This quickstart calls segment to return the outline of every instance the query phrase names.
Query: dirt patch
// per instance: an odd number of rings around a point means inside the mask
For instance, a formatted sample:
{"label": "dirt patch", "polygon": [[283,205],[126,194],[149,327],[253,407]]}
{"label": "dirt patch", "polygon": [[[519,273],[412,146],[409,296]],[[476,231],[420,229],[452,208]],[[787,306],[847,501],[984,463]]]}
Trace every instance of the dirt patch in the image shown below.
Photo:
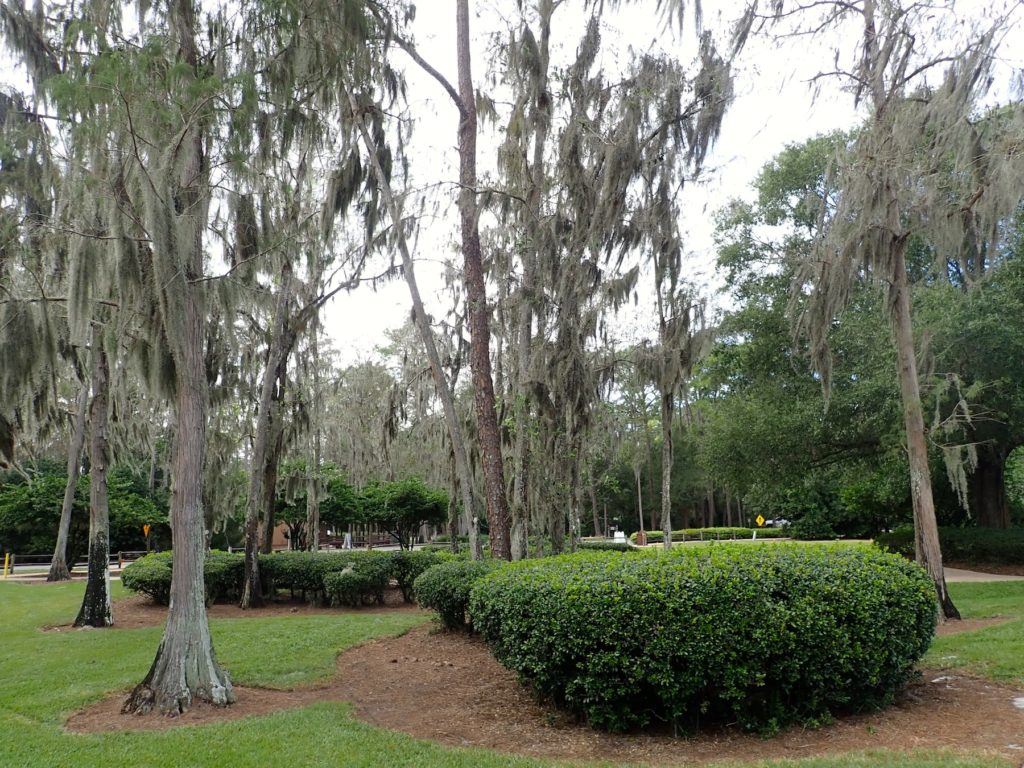
{"label": "dirt patch", "polygon": [[977,678],[926,670],[892,708],[880,713],[852,716],[820,729],[793,728],[769,740],[725,728],[678,739],[668,732],[615,735],[595,731],[570,716],[542,705],[495,661],[481,640],[461,634],[439,633],[424,625],[398,638],[374,640],[339,656],[337,677],[315,688],[283,691],[237,687],[239,702],[228,709],[201,705],[180,718],[120,715],[123,692],[71,716],[66,727],[81,732],[164,728],[221,721],[304,706],[315,701],[338,700],[353,702],[358,718],[374,725],[455,746],[474,746],[532,756],[629,762],[701,764],[726,759],[741,760],[801,757],[875,748],[905,750],[922,748],[982,751],[1020,759],[1024,753],[1024,710],[1015,708],[1013,700],[1022,694],[1014,689]]}
{"label": "dirt patch", "polygon": [[852,716],[820,729],[793,728],[770,740],[727,729],[676,739],[671,733],[603,734],[537,703],[531,694],[517,684],[514,675],[499,665],[480,640],[462,635],[435,633],[420,627],[402,637],[371,642],[343,654],[339,660],[339,683],[345,698],[355,704],[358,716],[369,723],[452,745],[471,745],[507,752],[548,757],[662,763],[788,758],[879,748],[902,750],[921,748],[980,750],[1020,758],[1024,744],[1024,712],[1012,704],[1019,691],[980,679],[925,670],[892,708],[880,713]]}
{"label": "dirt patch", "polygon": [[997,564],[981,563],[983,564],[960,562],[945,562],[946,567],[978,572],[990,574],[1003,575],[1024,576],[1024,565],[1004,564]]}
{"label": "dirt patch", "polygon": [[1005,617],[998,616],[994,617],[975,619],[965,619],[957,621],[948,621],[938,625],[936,631],[936,636],[943,636],[954,635],[986,628],[1006,623],[1009,619]]}
{"label": "dirt patch", "polygon": [[[261,608],[244,610],[234,603],[218,603],[207,607],[208,617],[212,619],[249,619],[282,616],[340,614],[356,613],[365,615],[398,610],[421,611],[416,605],[405,603],[398,589],[385,591],[385,604],[353,608],[316,606],[297,598],[282,596],[268,602]],[[155,604],[146,596],[134,595],[115,600],[112,605],[113,629],[136,629],[164,625],[168,607]],[[42,626],[43,632],[82,631],[69,624]]]}
{"label": "dirt patch", "polygon": [[65,723],[65,729],[78,733],[120,732],[127,730],[161,731],[179,727],[231,721],[252,716],[265,715],[284,710],[307,706],[317,702],[337,700],[336,691],[330,688],[314,688],[285,691],[250,687],[234,686],[238,701],[229,707],[220,707],[205,703],[196,703],[185,713],[174,718],[151,714],[141,716],[121,713],[121,708],[129,692],[119,692],[73,714]]}

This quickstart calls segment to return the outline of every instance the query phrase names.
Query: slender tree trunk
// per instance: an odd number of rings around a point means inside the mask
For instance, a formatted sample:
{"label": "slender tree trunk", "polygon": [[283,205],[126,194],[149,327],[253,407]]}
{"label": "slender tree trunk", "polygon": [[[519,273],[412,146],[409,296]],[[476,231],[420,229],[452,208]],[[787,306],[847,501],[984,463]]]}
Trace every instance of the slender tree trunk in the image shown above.
{"label": "slender tree trunk", "polygon": [[591,504],[594,535],[598,537],[607,535],[607,530],[602,530],[599,507],[596,492],[595,483],[592,472],[588,468],[588,490]]}
{"label": "slender tree trunk", "polygon": [[90,465],[90,512],[88,574],[86,588],[81,607],[73,626],[107,627],[112,624],[109,563],[109,512],[107,486],[107,475],[109,464],[107,433],[109,406],[109,367],[106,353],[102,348],[98,332],[93,333],[93,366],[92,387],[93,395],[90,418],[91,426]]}
{"label": "slender tree trunk", "polygon": [[505,490],[503,461],[495,405],[495,398],[490,356],[490,324],[478,223],[476,156],[477,128],[476,95],[473,86],[471,68],[468,0],[457,0],[457,39],[458,89],[461,102],[459,132],[460,178],[461,189],[458,200],[461,224],[468,325],[471,339],[470,357],[480,450],[486,500],[492,557],[511,560],[510,517]]}
{"label": "slender tree trunk", "polygon": [[266,554],[273,553],[273,539],[276,526],[276,494],[280,462],[284,447],[284,437],[282,424],[278,423],[280,410],[275,408],[273,418],[275,422],[272,426],[272,434],[271,438],[273,442],[268,454],[264,469],[262,504],[262,538],[261,553]]}
{"label": "slender tree trunk", "polygon": [[320,472],[321,450],[322,399],[320,393],[320,388],[318,361],[318,329],[314,327],[311,343],[312,369],[311,408],[314,425],[311,430],[309,452],[307,463],[307,516],[306,523],[308,548],[312,551],[319,551],[320,545]]}
{"label": "slender tree trunk", "polygon": [[978,447],[978,463],[969,479],[969,494],[970,510],[978,525],[985,528],[1006,529],[1010,527],[1010,512],[1005,483],[1005,468],[1008,452],[1000,446],[985,444]]}
{"label": "slender tree trunk", "polygon": [[952,601],[946,586],[933,499],[922,408],[921,404],[911,319],[911,308],[903,244],[897,244],[890,298],[896,343],[900,385],[906,433],[913,509],[917,561],[927,570],[935,585],[942,617],[959,620],[960,615]]}
{"label": "slender tree trunk", "polygon": [[[152,258],[162,324],[174,367],[174,414],[176,430],[170,519],[174,554],[169,608],[164,633],[152,665],[145,679],[131,692],[122,710],[141,714],[153,710],[170,716],[186,711],[196,699],[222,706],[236,701],[229,677],[216,661],[206,613],[204,567],[206,549],[205,520],[202,503],[203,462],[206,444],[207,383],[204,351],[206,314],[202,282],[204,254],[203,239],[209,210],[208,165],[204,152],[202,116],[195,117],[151,165],[148,177],[154,188],[145,198],[145,215],[151,230],[159,230],[162,238],[153,245]],[[198,77],[201,62],[196,44],[196,10],[191,0],[174,0],[166,11],[180,60]]]}
{"label": "slender tree trunk", "polygon": [[[451,385],[446,378],[429,318],[424,307],[415,275],[414,263],[402,227],[403,217],[387,176],[377,154],[378,150],[364,122],[357,117],[357,126],[369,155],[374,174],[394,225],[396,244],[402,260],[403,272],[413,304],[413,320],[425,349],[436,391],[441,402],[444,419],[452,445],[462,499],[464,525],[468,533],[470,553],[473,559],[481,559],[483,555],[473,490],[473,478],[469,459],[468,446],[456,407]],[[348,91],[347,96],[354,115],[362,115],[352,93]]]}
{"label": "slender tree trunk", "polygon": [[81,469],[82,452],[84,446],[90,388],[89,382],[84,382],[81,388],[76,402],[77,410],[72,434],[68,449],[67,470],[67,478],[55,550],[47,578],[51,582],[71,579],[71,575],[67,560],[67,544],[76,489]]}
{"label": "slender tree trunk", "polygon": [[447,527],[450,539],[448,548],[454,553],[459,552],[459,517],[458,513],[459,477],[456,465],[455,452],[450,438],[448,444],[448,463],[449,495]]}
{"label": "slender tree trunk", "polygon": [[[533,234],[533,247],[526,249],[523,256],[523,276],[519,299],[516,391],[514,399],[516,406],[516,432],[513,456],[513,486],[511,520],[511,556],[514,561],[528,556],[528,525],[529,515],[527,485],[529,431],[526,427],[531,415],[531,401],[527,384],[531,371],[533,307],[537,267],[539,256],[536,244],[539,239],[537,230],[541,219],[542,181],[545,177],[544,164],[544,151],[550,127],[550,112],[544,105],[538,103],[533,106],[534,123],[533,150],[528,197],[528,214],[523,223]],[[552,7],[547,13],[541,12],[537,93],[547,94]]]}
{"label": "slender tree trunk", "polygon": [[642,497],[641,478],[641,471],[638,465],[634,470],[637,492],[638,514],[640,527],[640,531],[644,532],[644,522]]}
{"label": "slender tree trunk", "polygon": [[714,527],[716,524],[717,510],[715,495],[715,490],[713,482],[709,481],[707,488],[707,517],[705,521],[705,527]]}
{"label": "slender tree trunk", "polygon": [[524,266],[524,279],[520,299],[516,381],[517,391],[514,398],[515,410],[515,433],[513,453],[513,480],[510,553],[513,560],[520,560],[528,556],[528,523],[529,515],[527,486],[528,446],[529,430],[527,426],[530,416],[530,402],[527,388],[532,350],[532,310],[529,298],[532,266]]}
{"label": "slender tree trunk", "polygon": [[266,469],[269,457],[274,405],[274,391],[282,359],[288,353],[284,349],[292,280],[292,269],[290,261],[286,260],[282,266],[281,273],[282,278],[276,303],[264,375],[262,382],[255,429],[244,528],[245,557],[243,590],[239,607],[244,609],[261,606],[263,602],[258,557],[260,550],[260,518],[265,506],[264,493],[274,493],[276,489],[265,487]]}
{"label": "slender tree trunk", "polygon": [[174,553],[170,603],[165,630],[154,661],[146,677],[130,694],[123,710],[141,714],[153,710],[169,715],[185,712],[196,699],[222,705],[234,703],[235,695],[228,676],[216,661],[207,617],[205,582],[203,569],[206,551],[201,489],[206,435],[206,385],[203,348],[204,341],[203,326],[205,315],[194,286],[185,287],[186,276],[174,278],[162,271],[163,279],[179,281],[185,337],[178,343],[179,353],[175,357],[175,402],[176,430],[170,517]]}
{"label": "slender tree trunk", "polygon": [[661,396],[662,447],[661,516],[662,529],[664,536],[663,545],[665,549],[672,549],[671,496],[671,479],[674,449],[672,432],[673,410],[673,394],[663,392]]}

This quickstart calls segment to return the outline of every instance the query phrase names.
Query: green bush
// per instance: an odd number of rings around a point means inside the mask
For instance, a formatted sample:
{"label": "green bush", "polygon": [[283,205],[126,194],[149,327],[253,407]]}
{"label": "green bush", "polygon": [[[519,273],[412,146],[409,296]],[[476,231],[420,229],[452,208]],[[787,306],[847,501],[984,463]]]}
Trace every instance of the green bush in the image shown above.
{"label": "green bush", "polygon": [[350,558],[341,570],[325,573],[322,577],[324,595],[331,605],[346,605],[354,607],[373,603],[384,604],[384,592],[388,585],[393,571],[393,564],[389,553],[359,552],[357,557]]}
{"label": "green bush", "polygon": [[629,552],[637,551],[637,548],[628,542],[603,539],[599,539],[587,540],[585,539],[579,542],[579,549],[585,551],[606,551]]}
{"label": "green bush", "polygon": [[493,571],[506,563],[501,560],[486,559],[477,561],[467,560],[455,560],[430,567],[414,580],[414,594],[419,605],[437,612],[443,624],[449,629],[459,629],[468,626],[467,613],[470,591],[475,583]]}
{"label": "green bush", "polygon": [[935,590],[924,571],[900,558],[863,546],[811,545],[720,545],[624,557],[611,553],[587,553],[513,564],[478,581],[472,590],[469,611],[473,626],[491,646],[497,658],[543,696],[584,715],[594,727],[621,731],[659,719],[687,727],[701,720],[733,723],[768,732],[795,720],[827,717],[834,711],[885,705],[913,674],[913,666],[930,644],[936,621]]}
{"label": "green bush", "polygon": [[321,597],[330,598],[325,589],[327,575],[345,570],[354,564],[370,561],[367,570],[374,571],[380,568],[386,569],[390,577],[391,569],[391,553],[359,550],[342,550],[323,552],[295,551],[278,552],[260,556],[261,579],[265,590],[288,589],[293,595],[298,593],[313,602],[319,602]]}
{"label": "green bush", "polygon": [[771,539],[792,538],[791,533],[788,528],[756,528],[756,539]]}
{"label": "green bush", "polygon": [[[172,552],[161,552],[148,554],[126,565],[121,572],[121,583],[130,591],[148,595],[156,604],[169,605],[172,574]],[[243,555],[214,550],[207,553],[204,565],[204,574],[207,602],[213,602],[224,599],[235,599],[240,596],[244,572],[244,560]]]}
{"label": "green bush", "polygon": [[121,580],[124,587],[129,590],[138,593],[147,595],[156,603],[160,605],[169,605],[172,569],[170,552],[162,552],[149,554],[126,565],[121,571]]}
{"label": "green bush", "polygon": [[823,517],[811,515],[798,520],[789,527],[789,533],[795,540],[812,541],[824,541],[838,539],[839,535],[828,520]]}
{"label": "green bush", "polygon": [[465,555],[457,554],[447,551],[425,548],[420,550],[408,551],[404,550],[390,553],[392,569],[391,573],[401,591],[405,602],[410,603],[414,601],[413,592],[413,583],[418,576],[432,566],[458,559],[465,559]]}
{"label": "green bush", "polygon": [[229,553],[218,550],[212,550],[207,553],[204,568],[204,575],[208,603],[224,600],[240,600],[244,581],[244,555],[237,553]]}
{"label": "green bush", "polygon": [[[1000,529],[970,528],[952,528],[944,527],[939,529],[940,543],[944,561],[973,564],[1024,565],[1024,528]],[[890,533],[882,534],[875,538],[875,544],[886,550],[913,559],[915,555],[913,527],[901,527]]]}
{"label": "green bush", "polygon": [[[754,529],[743,527],[709,527],[705,528],[691,528],[672,531],[672,541],[753,539]],[[757,528],[757,538],[779,538],[789,536],[783,529],[775,529]],[[664,533],[660,529],[646,532],[647,543],[664,543]],[[634,532],[629,537],[631,542],[636,543],[638,534]]]}

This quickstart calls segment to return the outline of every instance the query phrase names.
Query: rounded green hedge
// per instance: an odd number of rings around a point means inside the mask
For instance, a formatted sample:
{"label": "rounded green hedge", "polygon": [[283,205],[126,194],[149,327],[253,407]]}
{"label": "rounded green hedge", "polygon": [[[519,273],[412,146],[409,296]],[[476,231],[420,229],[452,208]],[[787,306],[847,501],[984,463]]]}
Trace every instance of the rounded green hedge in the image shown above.
{"label": "rounded green hedge", "polygon": [[413,587],[416,600],[420,606],[436,611],[447,629],[460,629],[467,626],[467,611],[471,590],[476,583],[487,575],[505,564],[503,560],[483,559],[485,560],[455,560],[432,566],[426,570],[415,579]]}
{"label": "rounded green hedge", "polygon": [[913,674],[913,666],[929,646],[936,622],[935,590],[923,570],[899,558],[864,546],[723,544],[625,557],[611,553],[586,553],[514,564],[479,580],[472,589],[469,612],[473,626],[491,646],[498,659],[543,696],[584,715],[594,727],[618,731],[660,720],[691,728],[699,719],[738,724],[767,732],[796,720],[826,717],[834,711],[885,705]]}

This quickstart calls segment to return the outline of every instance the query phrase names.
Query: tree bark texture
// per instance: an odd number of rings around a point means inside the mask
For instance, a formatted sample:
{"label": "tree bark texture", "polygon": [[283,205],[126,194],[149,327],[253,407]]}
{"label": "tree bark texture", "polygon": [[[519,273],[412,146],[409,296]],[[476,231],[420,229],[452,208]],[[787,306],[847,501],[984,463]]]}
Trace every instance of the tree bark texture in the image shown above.
{"label": "tree bark texture", "polygon": [[890,299],[896,344],[900,386],[905,424],[915,531],[916,559],[928,572],[934,583],[942,616],[948,619],[959,619],[960,615],[950,597],[945,580],[932,492],[925,428],[922,409],[911,320],[911,310],[903,241],[892,244],[895,251]]}
{"label": "tree bark texture", "polygon": [[67,544],[76,489],[81,470],[82,453],[84,445],[89,404],[90,384],[86,381],[81,387],[76,403],[77,411],[68,450],[67,467],[67,482],[63,499],[56,544],[47,578],[48,582],[69,580],[71,575],[67,560]]}
{"label": "tree bark texture", "polygon": [[460,191],[458,201],[460,216],[468,324],[471,339],[470,358],[482,469],[483,473],[492,557],[511,560],[510,517],[505,488],[503,463],[497,418],[490,355],[490,323],[478,222],[476,158],[477,127],[476,98],[472,80],[470,49],[468,0],[457,0],[457,35],[458,91],[461,101],[458,137],[460,161]]}
{"label": "tree bark texture", "polygon": [[307,546],[310,551],[320,551],[320,479],[321,443],[322,401],[319,388],[318,351],[318,329],[314,327],[311,339],[311,363],[312,371],[310,391],[311,417],[313,422],[310,428],[307,464],[307,514],[306,518]]}
{"label": "tree bark texture", "polygon": [[[173,560],[170,601],[164,633],[154,661],[145,679],[131,692],[122,710],[142,714],[154,710],[170,716],[186,711],[196,699],[223,706],[236,701],[229,677],[216,661],[207,617],[204,569],[206,542],[202,495],[203,465],[206,443],[207,384],[204,353],[206,316],[202,282],[204,256],[203,239],[209,211],[208,162],[205,156],[202,119],[196,118],[179,134],[149,171],[155,190],[145,201],[145,215],[151,231],[160,232],[160,241],[153,244],[152,257],[162,325],[174,367],[173,413],[176,426],[170,518],[172,532]],[[180,59],[198,76],[201,62],[196,44],[196,10],[191,0],[173,0],[167,12]]]}
{"label": "tree bark texture", "polygon": [[80,610],[74,622],[74,626],[106,627],[112,624],[109,563],[109,513],[107,483],[109,456],[107,435],[109,408],[109,367],[106,352],[102,349],[98,333],[94,333],[93,367],[92,384],[90,466],[90,511],[88,572],[86,588]]}
{"label": "tree bark texture", "polygon": [[1005,529],[1010,528],[1010,512],[1005,483],[1005,468],[1008,452],[1000,446],[985,444],[978,447],[978,463],[969,479],[969,497],[970,511],[979,526],[988,528]]}
{"label": "tree bark texture", "polygon": [[663,547],[669,551],[672,547],[671,492],[671,479],[674,451],[672,432],[673,410],[673,394],[663,392],[661,396],[662,447],[661,514],[662,529],[664,537]]}

